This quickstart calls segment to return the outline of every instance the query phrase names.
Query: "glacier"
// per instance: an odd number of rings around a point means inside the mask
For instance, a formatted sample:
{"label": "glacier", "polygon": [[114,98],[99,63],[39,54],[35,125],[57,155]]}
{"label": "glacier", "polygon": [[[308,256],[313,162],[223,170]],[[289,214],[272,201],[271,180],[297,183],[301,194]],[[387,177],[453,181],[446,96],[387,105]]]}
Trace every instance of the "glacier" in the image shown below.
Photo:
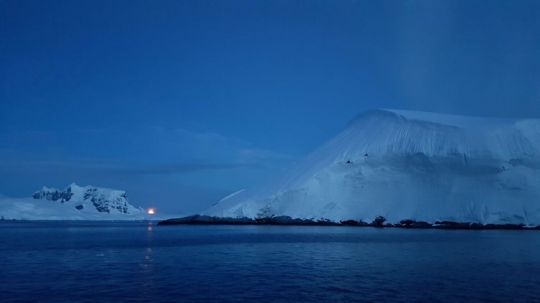
{"label": "glacier", "polygon": [[378,109],[360,114],[335,137],[310,154],[282,178],[259,189],[238,191],[226,197],[205,211],[204,215],[239,218],[243,217],[254,218],[262,216],[289,216],[295,218],[323,218],[336,221],[353,219],[368,222],[381,215],[393,224],[401,220],[469,222],[485,224],[513,224],[540,225],[540,119],[506,119],[471,117],[402,110]]}
{"label": "glacier", "polygon": [[138,220],[145,219],[145,213],[142,208],[138,208],[130,204],[125,191],[91,186],[82,186],[72,183],[63,190],[45,187],[33,194],[31,198],[13,198],[0,196],[0,218],[7,219],[40,220]]}

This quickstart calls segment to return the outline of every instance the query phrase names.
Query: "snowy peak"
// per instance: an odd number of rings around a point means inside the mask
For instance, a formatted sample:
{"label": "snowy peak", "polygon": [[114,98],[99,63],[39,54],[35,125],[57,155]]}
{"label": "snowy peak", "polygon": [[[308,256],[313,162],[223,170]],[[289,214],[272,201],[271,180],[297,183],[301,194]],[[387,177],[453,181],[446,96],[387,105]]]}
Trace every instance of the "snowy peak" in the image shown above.
{"label": "snowy peak", "polygon": [[80,186],[73,183],[63,190],[52,188],[44,187],[39,191],[36,192],[31,196],[35,199],[46,200],[61,203],[72,203],[74,208],[80,211],[94,211],[100,213],[108,213],[129,214],[142,212],[128,202],[127,194],[125,191],[91,186]]}

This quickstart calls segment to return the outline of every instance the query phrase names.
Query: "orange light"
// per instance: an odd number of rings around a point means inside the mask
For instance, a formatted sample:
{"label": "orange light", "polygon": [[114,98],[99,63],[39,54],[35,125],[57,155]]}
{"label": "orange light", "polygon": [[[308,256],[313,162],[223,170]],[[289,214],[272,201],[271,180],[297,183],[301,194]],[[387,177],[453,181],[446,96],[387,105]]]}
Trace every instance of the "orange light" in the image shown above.
{"label": "orange light", "polygon": [[150,215],[154,215],[155,213],[155,209],[153,208],[148,208],[147,210],[147,214]]}

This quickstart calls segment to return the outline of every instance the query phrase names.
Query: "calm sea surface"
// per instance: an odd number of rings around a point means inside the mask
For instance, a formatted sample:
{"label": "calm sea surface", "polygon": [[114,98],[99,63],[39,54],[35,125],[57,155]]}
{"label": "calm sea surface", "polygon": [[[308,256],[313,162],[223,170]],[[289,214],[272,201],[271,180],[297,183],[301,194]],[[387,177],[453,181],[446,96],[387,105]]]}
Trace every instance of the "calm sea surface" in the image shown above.
{"label": "calm sea surface", "polygon": [[183,226],[156,226],[148,223],[56,222],[0,222],[0,302],[25,301],[39,302],[120,301],[201,302],[234,302],[239,301],[262,302],[389,301],[450,302],[471,301],[540,302],[540,231],[457,231],[386,229],[341,227]]}

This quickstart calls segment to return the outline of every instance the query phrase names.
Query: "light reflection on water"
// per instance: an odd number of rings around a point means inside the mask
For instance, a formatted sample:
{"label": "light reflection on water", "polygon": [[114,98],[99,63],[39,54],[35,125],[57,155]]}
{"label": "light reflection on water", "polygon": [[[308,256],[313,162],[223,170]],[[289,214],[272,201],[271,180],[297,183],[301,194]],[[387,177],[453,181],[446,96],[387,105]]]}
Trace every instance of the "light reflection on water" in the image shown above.
{"label": "light reflection on water", "polygon": [[534,301],[540,299],[540,258],[540,232],[526,231],[458,231],[386,229],[330,227],[195,226],[161,227],[148,222],[132,223],[28,223],[1,223],[0,245],[0,291],[2,302],[40,300],[53,302],[130,300],[135,301],[225,301],[254,300],[258,302],[293,301],[375,301],[461,301],[465,300],[490,301]]}

